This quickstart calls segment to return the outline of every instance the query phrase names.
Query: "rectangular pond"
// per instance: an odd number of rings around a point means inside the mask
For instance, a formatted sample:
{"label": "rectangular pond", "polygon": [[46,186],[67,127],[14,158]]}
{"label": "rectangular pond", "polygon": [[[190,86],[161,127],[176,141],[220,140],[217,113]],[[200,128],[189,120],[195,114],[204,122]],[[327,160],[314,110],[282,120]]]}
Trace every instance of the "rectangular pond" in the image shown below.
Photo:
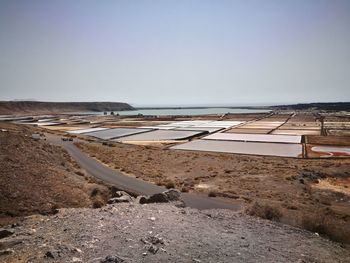
{"label": "rectangular pond", "polygon": [[313,145],[309,144],[308,146],[307,144],[307,156],[310,158],[318,158],[323,157],[321,158],[334,157],[350,157],[350,146],[337,146],[317,145]]}
{"label": "rectangular pond", "polygon": [[206,136],[202,139],[211,140],[217,140],[238,141],[260,142],[262,142],[288,143],[301,143],[301,136],[295,135],[280,135],[258,134],[248,134],[228,133],[217,133]]}
{"label": "rectangular pond", "polygon": [[299,130],[294,129],[290,130],[284,129],[278,129],[274,131],[270,134],[281,135],[320,135],[320,130],[309,130],[311,129],[303,130],[299,129]]}
{"label": "rectangular pond", "polygon": [[292,157],[302,157],[302,144],[293,144],[273,143],[251,142],[230,141],[206,140],[197,140],[174,146],[170,149],[182,150],[203,151],[212,152],[233,153],[238,154],[261,155],[271,156]]}
{"label": "rectangular pond", "polygon": [[251,134],[267,134],[272,130],[270,129],[261,129],[247,128],[243,128],[237,127],[239,128],[233,128],[229,130],[225,131],[225,133],[234,133]]}
{"label": "rectangular pond", "polygon": [[86,133],[99,131],[106,130],[109,128],[96,127],[94,128],[86,128],[74,130],[69,131],[69,133],[74,134],[82,134]]}
{"label": "rectangular pond", "polygon": [[212,133],[217,132],[224,129],[225,128],[217,127],[203,127],[193,126],[195,127],[190,127],[176,128],[173,130],[178,130],[195,131],[206,131],[208,133]]}
{"label": "rectangular pond", "polygon": [[149,132],[128,136],[118,139],[114,140],[117,141],[123,141],[121,142],[128,141],[161,141],[180,140],[187,139],[207,133],[205,132],[201,131],[197,131],[169,130],[155,130]]}
{"label": "rectangular pond", "polygon": [[99,131],[87,133],[85,133],[83,134],[105,140],[117,138],[125,136],[137,134],[147,132],[152,131],[152,129],[132,128],[112,128],[114,129],[110,129]]}

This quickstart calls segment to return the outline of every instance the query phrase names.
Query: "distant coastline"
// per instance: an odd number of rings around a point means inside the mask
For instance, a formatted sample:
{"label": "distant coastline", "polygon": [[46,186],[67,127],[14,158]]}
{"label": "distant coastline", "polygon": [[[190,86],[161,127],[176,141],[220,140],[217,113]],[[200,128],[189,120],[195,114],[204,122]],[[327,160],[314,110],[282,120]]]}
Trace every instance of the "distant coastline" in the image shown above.
{"label": "distant coastline", "polygon": [[[105,112],[112,112],[121,113],[121,115],[135,115],[139,114],[150,115],[164,115],[167,110],[170,116],[173,110],[174,115],[196,115],[197,110],[198,115],[209,114],[242,113],[265,112],[279,110],[315,110],[320,111],[324,110],[331,111],[346,111],[350,112],[350,102],[305,103],[285,105],[265,106],[211,106],[166,106],[134,107],[127,103],[119,102],[53,102],[31,101],[0,101],[0,114],[4,115],[23,114],[45,114],[68,113],[76,112],[97,114]],[[176,113],[182,111],[181,114]],[[146,112],[152,112],[149,114]]]}

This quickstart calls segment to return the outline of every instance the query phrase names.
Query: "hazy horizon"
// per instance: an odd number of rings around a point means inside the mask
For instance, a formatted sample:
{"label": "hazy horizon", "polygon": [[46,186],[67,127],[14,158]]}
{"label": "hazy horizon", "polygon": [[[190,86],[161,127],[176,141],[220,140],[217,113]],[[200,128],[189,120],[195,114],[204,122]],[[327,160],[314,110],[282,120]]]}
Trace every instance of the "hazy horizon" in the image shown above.
{"label": "hazy horizon", "polygon": [[0,100],[31,99],[42,101],[114,101],[125,102],[138,107],[171,105],[176,106],[216,105],[229,106],[292,104],[297,103],[350,101],[350,1],[302,0],[279,1],[275,0],[230,1],[226,0],[212,1],[203,0],[97,1],[84,1],[2,0],[0,6]]}

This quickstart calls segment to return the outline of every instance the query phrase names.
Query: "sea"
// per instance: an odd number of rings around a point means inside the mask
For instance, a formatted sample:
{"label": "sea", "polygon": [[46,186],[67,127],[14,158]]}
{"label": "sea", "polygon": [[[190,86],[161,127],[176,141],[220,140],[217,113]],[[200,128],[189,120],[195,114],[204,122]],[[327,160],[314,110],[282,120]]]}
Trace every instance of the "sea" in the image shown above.
{"label": "sea", "polygon": [[[145,108],[128,111],[114,111],[114,114],[118,114],[122,116],[140,115],[149,116],[180,116],[207,115],[215,114],[217,115],[229,113],[265,113],[270,112],[270,110],[264,109],[255,109],[239,108],[217,107],[218,108],[211,107],[206,108],[165,108],[147,109]],[[79,114],[86,114],[103,115],[105,112],[85,112]],[[112,112],[107,112],[108,116]]]}

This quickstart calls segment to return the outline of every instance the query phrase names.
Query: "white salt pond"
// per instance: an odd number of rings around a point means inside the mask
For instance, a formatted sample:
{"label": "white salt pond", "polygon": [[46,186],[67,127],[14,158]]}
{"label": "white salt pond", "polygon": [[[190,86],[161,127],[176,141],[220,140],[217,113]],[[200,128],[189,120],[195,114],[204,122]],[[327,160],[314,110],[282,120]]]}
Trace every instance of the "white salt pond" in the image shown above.
{"label": "white salt pond", "polygon": [[130,141],[162,141],[179,140],[191,138],[195,136],[198,136],[205,133],[206,132],[200,131],[196,131],[170,130],[156,130],[148,132],[124,137],[114,140],[117,141],[123,141],[121,142]]}
{"label": "white salt pond", "polygon": [[117,138],[125,136],[137,134],[151,131],[151,129],[133,128],[115,128],[111,129],[108,129],[100,131],[85,133],[83,134],[105,140]]}
{"label": "white salt pond", "polygon": [[260,155],[272,156],[291,157],[302,157],[302,144],[292,144],[274,143],[252,142],[226,141],[218,140],[197,140],[174,146],[170,149],[181,150],[203,151],[210,152],[235,153],[237,154]]}
{"label": "white salt pond", "polygon": [[256,134],[251,134],[227,133],[223,133],[219,132],[221,133],[217,133],[209,135],[203,138],[203,139],[208,140],[223,140],[232,141],[263,142],[267,142],[286,143],[301,143],[301,136],[295,135],[278,135]]}
{"label": "white salt pond", "polygon": [[109,128],[95,127],[97,128],[88,128],[75,130],[69,131],[69,133],[74,134],[81,134],[86,133],[99,131],[106,130]]}

